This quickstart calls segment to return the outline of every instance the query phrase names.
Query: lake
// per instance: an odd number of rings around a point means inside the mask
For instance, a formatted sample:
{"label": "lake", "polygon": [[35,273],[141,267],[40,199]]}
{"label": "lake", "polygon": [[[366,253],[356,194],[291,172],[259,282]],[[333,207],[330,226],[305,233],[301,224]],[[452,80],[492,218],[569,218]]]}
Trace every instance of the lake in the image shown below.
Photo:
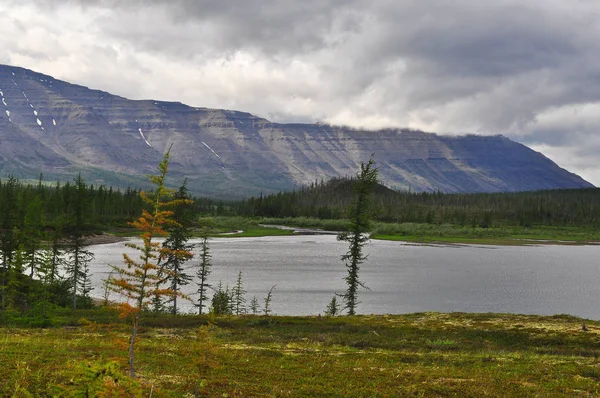
{"label": "lake", "polygon": [[[551,315],[556,314],[568,314],[600,320],[600,246],[566,246],[556,245],[522,246],[433,245],[419,245],[397,242],[372,240],[364,249],[370,255],[360,271],[360,278],[370,290],[360,290],[357,314],[397,314],[428,311],[455,312],[496,312]],[[217,238],[209,240],[213,263],[210,281],[215,287],[221,281],[230,287],[235,284],[238,272],[242,271],[248,304],[255,295],[262,305],[268,290],[274,285],[272,307],[273,313],[281,315],[314,315],[322,313],[335,293],[344,293],[346,269],[339,257],[347,250],[347,242],[337,242],[335,236],[317,235],[304,235],[256,238]],[[122,265],[122,252],[136,253],[121,243],[89,246],[96,256],[91,266],[94,289],[92,296],[103,297],[102,282],[110,271],[109,264]],[[194,311],[191,304],[183,304],[182,311]],[[188,263],[193,274],[197,260]],[[189,284],[183,290],[192,293],[195,289]],[[114,293],[110,298],[118,300]]]}

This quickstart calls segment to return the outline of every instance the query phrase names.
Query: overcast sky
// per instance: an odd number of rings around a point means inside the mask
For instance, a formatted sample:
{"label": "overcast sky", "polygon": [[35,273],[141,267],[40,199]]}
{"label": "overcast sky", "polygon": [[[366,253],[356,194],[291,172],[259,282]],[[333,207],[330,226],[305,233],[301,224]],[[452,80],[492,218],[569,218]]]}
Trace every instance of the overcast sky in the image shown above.
{"label": "overcast sky", "polygon": [[355,0],[213,0],[83,0],[0,0],[0,63],[24,67],[68,81],[103,90],[132,99],[154,99],[183,102],[190,105],[246,111],[276,122],[324,122],[370,128],[389,127],[409,127],[442,134],[503,134],[537,150],[596,185],[600,185],[600,1],[594,0]]}

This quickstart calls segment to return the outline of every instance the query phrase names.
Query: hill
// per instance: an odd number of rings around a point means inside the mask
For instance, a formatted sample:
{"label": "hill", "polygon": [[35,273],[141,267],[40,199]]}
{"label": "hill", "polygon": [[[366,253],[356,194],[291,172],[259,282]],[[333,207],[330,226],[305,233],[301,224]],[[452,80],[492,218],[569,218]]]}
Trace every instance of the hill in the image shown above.
{"label": "hill", "polygon": [[3,110],[0,114],[0,173],[4,176],[12,174],[20,178],[36,178],[42,171],[48,179],[68,179],[80,172],[88,182],[119,186],[133,185],[144,186],[147,174],[152,173],[171,143],[173,159],[170,172],[173,181],[188,178],[190,189],[196,194],[224,197],[238,197],[289,190],[316,180],[352,175],[372,153],[377,161],[382,182],[393,189],[409,189],[413,191],[488,192],[591,187],[589,183],[561,168],[544,156],[503,136],[475,136],[449,137],[405,129],[369,131],[319,124],[280,124],[243,112],[187,106],[181,103],[152,100],[133,101],[106,92],[72,84],[23,68],[0,65],[0,94]]}

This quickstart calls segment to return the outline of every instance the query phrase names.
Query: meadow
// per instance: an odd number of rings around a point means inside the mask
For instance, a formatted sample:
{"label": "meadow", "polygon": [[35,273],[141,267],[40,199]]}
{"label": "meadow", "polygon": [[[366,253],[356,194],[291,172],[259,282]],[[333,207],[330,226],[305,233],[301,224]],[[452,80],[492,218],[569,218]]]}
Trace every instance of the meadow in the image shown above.
{"label": "meadow", "polygon": [[321,317],[239,316],[145,315],[137,345],[137,366],[139,378],[133,381],[124,375],[127,365],[126,344],[131,329],[126,320],[118,320],[116,313],[105,308],[57,314],[50,328],[33,328],[15,318],[0,329],[0,362],[4,365],[0,377],[0,395],[20,397],[37,396],[85,396],[89,394],[111,396],[195,397],[364,396],[476,397],[485,396],[523,397],[528,396],[595,396],[600,394],[600,322],[585,321],[587,331],[582,330],[583,319],[563,315],[549,317],[505,314],[419,313],[404,315]]}

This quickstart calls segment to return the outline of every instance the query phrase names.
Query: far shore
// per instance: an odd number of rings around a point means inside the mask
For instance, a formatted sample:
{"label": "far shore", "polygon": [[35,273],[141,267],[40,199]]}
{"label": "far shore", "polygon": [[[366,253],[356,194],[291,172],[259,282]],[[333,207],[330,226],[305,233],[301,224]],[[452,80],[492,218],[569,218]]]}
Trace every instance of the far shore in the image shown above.
{"label": "far shore", "polygon": [[[583,240],[547,239],[501,237],[497,238],[452,237],[387,235],[378,234],[370,237],[375,240],[397,241],[409,244],[426,245],[477,245],[510,246],[553,245],[600,245],[598,240]],[[339,232],[318,229],[290,227],[275,225],[260,225],[260,230],[254,231],[235,229],[229,232],[211,234],[210,238],[238,238],[276,236],[315,235],[333,235]],[[123,234],[103,233],[86,237],[85,246],[118,243],[139,236],[133,229],[130,234]]]}
{"label": "far shore", "polygon": [[113,235],[112,234],[102,233],[103,234],[92,235],[86,236],[84,244],[87,246],[104,244],[119,243],[128,239],[125,237]]}

